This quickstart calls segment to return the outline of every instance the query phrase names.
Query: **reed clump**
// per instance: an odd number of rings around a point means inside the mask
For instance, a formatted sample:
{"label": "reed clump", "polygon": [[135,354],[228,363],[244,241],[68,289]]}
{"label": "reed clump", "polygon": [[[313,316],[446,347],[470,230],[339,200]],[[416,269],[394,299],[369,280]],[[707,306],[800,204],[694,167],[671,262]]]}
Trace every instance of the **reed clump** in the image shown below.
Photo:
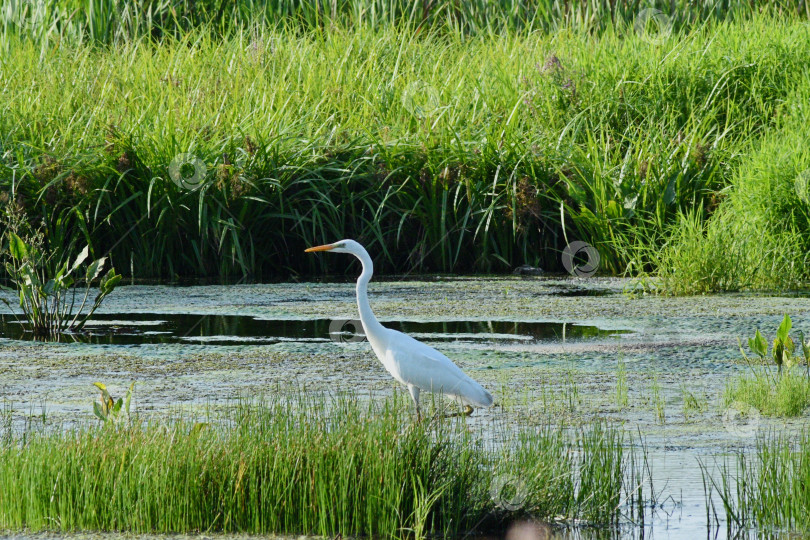
{"label": "reed clump", "polygon": [[810,493],[807,488],[810,483],[810,435],[806,431],[798,436],[770,433],[757,439],[755,452],[749,453],[741,451],[723,465],[714,476],[709,475],[704,467],[704,477],[709,485],[720,495],[726,513],[729,532],[734,534],[754,528],[764,531],[778,531],[782,533],[807,533],[810,529],[810,514],[807,510],[810,505]]}
{"label": "reed clump", "polygon": [[498,34],[458,34],[398,25],[329,26],[316,32],[275,25],[241,26],[217,33],[198,27],[159,40],[127,38],[100,45],[85,39],[35,40],[8,32],[0,72],[0,189],[6,198],[23,207],[49,238],[84,238],[94,253],[107,254],[114,268],[138,278],[189,276],[270,278],[322,271],[318,261],[302,256],[303,247],[345,237],[360,239],[376,254],[379,271],[506,271],[523,264],[561,271],[560,255],[566,244],[578,238],[598,248],[602,273],[685,271],[679,257],[656,258],[679,215],[692,211],[700,224],[720,205],[750,142],[769,129],[796,85],[785,73],[800,73],[810,52],[807,28],[798,16],[766,12],[672,31],[655,40],[632,26],[617,24],[595,34],[572,22],[552,34],[511,30]]}
{"label": "reed clump", "polygon": [[201,419],[184,415],[148,420],[133,415],[130,421],[79,426],[66,430],[42,430],[0,438],[0,527],[11,529],[171,532],[209,531],[400,537],[412,533],[453,534],[491,529],[518,517],[584,521],[596,525],[612,525],[641,498],[633,456],[619,431],[601,424],[569,433],[563,428],[523,426],[514,432],[501,425],[494,440],[474,435],[463,422],[442,418],[417,423],[411,418],[407,403],[398,396],[371,403],[347,395],[331,397],[298,394],[269,400],[247,400]]}

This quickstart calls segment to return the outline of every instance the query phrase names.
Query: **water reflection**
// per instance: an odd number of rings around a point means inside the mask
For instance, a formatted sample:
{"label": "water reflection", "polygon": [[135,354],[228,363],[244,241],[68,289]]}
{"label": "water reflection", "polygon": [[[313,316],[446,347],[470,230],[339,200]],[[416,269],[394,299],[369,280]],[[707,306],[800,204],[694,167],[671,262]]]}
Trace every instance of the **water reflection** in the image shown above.
{"label": "water reflection", "polygon": [[[60,341],[96,344],[131,345],[154,343],[201,342],[221,345],[236,344],[269,344],[287,341],[363,341],[362,326],[355,320],[316,319],[312,320],[263,320],[248,316],[226,315],[154,314],[106,314],[94,316],[82,332],[63,335]],[[607,330],[592,326],[553,322],[482,321],[399,322],[384,322],[387,327],[407,333],[419,339],[438,341],[480,342],[485,341],[553,341],[598,339],[628,333],[623,330]],[[0,336],[17,340],[34,340],[13,316],[0,316]]]}

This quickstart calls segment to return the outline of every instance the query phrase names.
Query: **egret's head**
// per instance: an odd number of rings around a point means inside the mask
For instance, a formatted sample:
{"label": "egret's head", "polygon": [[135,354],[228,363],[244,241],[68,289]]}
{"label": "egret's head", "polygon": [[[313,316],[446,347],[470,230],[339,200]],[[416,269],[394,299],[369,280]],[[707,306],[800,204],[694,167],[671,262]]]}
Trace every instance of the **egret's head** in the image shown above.
{"label": "egret's head", "polygon": [[348,253],[358,255],[365,252],[365,250],[362,245],[355,241],[350,239],[345,239],[332,244],[310,247],[304,251],[307,252],[329,251],[339,253]]}

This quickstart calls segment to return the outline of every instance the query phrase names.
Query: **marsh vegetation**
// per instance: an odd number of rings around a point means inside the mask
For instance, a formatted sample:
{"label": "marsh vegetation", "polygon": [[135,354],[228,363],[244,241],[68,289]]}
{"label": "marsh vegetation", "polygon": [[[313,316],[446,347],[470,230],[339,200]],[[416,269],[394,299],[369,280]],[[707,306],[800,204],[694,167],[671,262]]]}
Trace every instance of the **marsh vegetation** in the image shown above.
{"label": "marsh vegetation", "polygon": [[[519,518],[592,525],[610,534],[660,508],[642,437],[651,436],[660,449],[721,443],[725,468],[704,471],[706,511],[719,509],[729,529],[805,533],[810,529],[806,491],[810,444],[803,426],[810,400],[810,345],[791,331],[790,313],[807,325],[807,299],[674,296],[725,291],[804,290],[810,277],[809,7],[800,0],[601,1],[201,0],[6,0],[0,7],[0,273],[6,308],[0,324],[0,395],[56,402],[61,423],[5,405],[0,418],[0,529],[279,533],[409,538],[496,530]],[[352,237],[366,244],[380,273],[527,271],[527,278],[379,284],[380,310],[392,326],[426,334],[498,391],[498,410],[465,423],[440,416],[415,424],[399,395],[376,377],[363,344],[334,339],[331,322],[354,319],[355,304],[327,284],[243,285],[264,280],[295,280],[327,270],[304,247]],[[577,241],[598,252],[596,271],[631,281],[602,280],[600,289],[535,276],[569,270],[561,253]],[[202,278],[241,285],[173,291],[132,286],[110,295],[120,282]],[[781,318],[773,343],[757,330],[741,360],[732,340]],[[308,391],[255,398],[256,390],[305,381]],[[87,333],[68,344],[21,342],[79,332]],[[134,387],[143,392],[147,410],[129,409]],[[370,391],[345,393],[347,379]],[[269,320],[286,327],[268,337]],[[86,396],[102,392],[92,409]],[[254,396],[233,404],[240,391]]]}
{"label": "marsh vegetation", "polygon": [[[810,344],[806,340],[803,332],[799,333],[798,346],[791,337],[792,320],[789,315],[785,315],[777,330],[771,347],[757,328],[754,338],[748,339],[748,347],[757,357],[753,362],[741,349],[744,360],[751,370],[749,374],[735,377],[728,381],[723,397],[726,404],[741,403],[753,406],[762,413],[768,415],[795,417],[803,414],[810,405]],[[771,359],[777,369],[775,373],[770,364]]]}
{"label": "marsh vegetation", "polygon": [[713,476],[707,474],[707,480],[720,494],[725,513],[728,517],[727,528],[730,535],[755,528],[773,533],[780,531],[810,531],[810,514],[807,509],[810,503],[807,487],[810,476],[810,436],[805,432],[796,438],[773,432],[762,436],[757,441],[755,451],[751,454],[741,452],[725,462],[720,472]]}
{"label": "marsh vegetation", "polygon": [[300,392],[268,398],[244,400],[201,417],[177,412],[162,418],[126,417],[126,421],[52,429],[37,429],[0,436],[0,527],[33,530],[96,530],[145,532],[210,531],[227,532],[407,537],[438,533],[448,536],[497,529],[510,521],[527,516],[561,522],[583,521],[593,525],[616,525],[621,515],[635,516],[646,502],[641,455],[628,448],[626,436],[602,423],[571,429],[501,423],[494,428],[495,438],[471,432],[461,420],[445,418],[441,407],[422,423],[414,422],[409,404],[400,395],[375,402],[353,395],[326,396]]}
{"label": "marsh vegetation", "polygon": [[601,273],[663,276],[664,290],[682,293],[802,285],[807,247],[804,132],[808,82],[803,65],[810,52],[804,3],[698,2],[656,3],[651,21],[631,2],[524,2],[410,4],[356,1],[340,2],[238,2],[229,7],[179,2],[142,16],[138,2],[92,2],[94,11],[72,10],[69,2],[48,3],[41,14],[14,8],[39,8],[37,2],[4,3],[0,96],[0,190],[44,229],[49,250],[69,249],[60,239],[81,238],[128,277],[285,278],[324,270],[300,251],[327,239],[358,238],[374,253],[378,271],[504,272],[525,264],[559,272],[562,248],[577,238],[598,249]]}

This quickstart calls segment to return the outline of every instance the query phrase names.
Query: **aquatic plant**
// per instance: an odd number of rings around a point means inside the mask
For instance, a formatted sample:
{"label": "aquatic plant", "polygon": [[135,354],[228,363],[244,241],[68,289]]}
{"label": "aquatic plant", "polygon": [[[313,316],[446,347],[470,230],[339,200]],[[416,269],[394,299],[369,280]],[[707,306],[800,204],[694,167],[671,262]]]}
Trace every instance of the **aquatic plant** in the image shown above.
{"label": "aquatic plant", "polygon": [[778,111],[771,126],[765,127],[761,137],[752,137],[741,153],[743,157],[730,179],[730,185],[715,197],[717,203],[710,219],[704,222],[704,208],[695,208],[682,214],[675,224],[664,249],[655,251],[656,264],[666,290],[680,295],[720,291],[796,289],[806,287],[810,277],[808,259],[810,251],[810,154],[807,150],[810,139],[807,129],[810,113],[804,105],[810,98],[810,74],[802,70],[796,74],[792,91]]}
{"label": "aquatic plant", "polygon": [[649,401],[655,413],[656,421],[662,425],[666,423],[666,402],[662,394],[662,391],[657,374],[654,374],[651,383]]}
{"label": "aquatic plant", "polygon": [[681,385],[682,405],[682,411],[685,421],[689,421],[692,416],[707,411],[708,409],[708,403],[704,396],[699,396],[689,390],[686,384],[682,383]]}
{"label": "aquatic plant", "polygon": [[384,400],[364,401],[353,395],[279,394],[271,400],[246,400],[204,415],[205,428],[188,412],[150,419],[135,415],[130,423],[83,424],[69,428],[37,431],[0,447],[0,526],[5,529],[158,532],[220,531],[225,532],[399,537],[410,534],[440,534],[450,536],[500,527],[506,521],[529,516],[567,521],[580,519],[592,525],[615,524],[621,515],[643,505],[641,473],[621,431],[599,423],[570,431],[563,427],[495,424],[496,440],[479,437],[461,421],[439,417],[416,424],[401,394]]}
{"label": "aquatic plant", "polygon": [[99,401],[93,403],[93,412],[98,419],[104,422],[115,422],[130,419],[130,412],[131,400],[134,388],[135,382],[131,383],[127,391],[125,398],[120,398],[116,401],[110,394],[105,384],[95,381],[94,386],[99,389],[101,395]]}
{"label": "aquatic plant", "polygon": [[617,369],[617,378],[615,394],[616,403],[621,410],[629,406],[629,400],[628,393],[629,391],[627,379],[627,372],[625,362],[619,359]]}
{"label": "aquatic plant", "polygon": [[[778,328],[769,354],[768,340],[757,329],[753,338],[748,338],[748,347],[759,357],[759,363],[752,361],[740,346],[741,354],[751,370],[751,375],[735,376],[728,381],[724,390],[723,399],[726,406],[736,402],[749,404],[757,408],[763,414],[779,416],[796,416],[802,414],[810,404],[810,376],[807,371],[810,367],[810,344],[806,341],[803,333],[800,334],[800,344],[803,358],[795,355],[795,344],[789,334],[792,327],[792,320],[786,313]],[[777,367],[777,373],[773,374],[767,367],[762,365],[769,356]],[[805,374],[801,373],[795,368],[803,362],[805,366]]]}
{"label": "aquatic plant", "polygon": [[[794,341],[789,334],[792,327],[792,320],[789,315],[785,314],[777,329],[771,351],[771,356],[778,369],[778,374],[782,373],[783,366],[788,368],[801,363],[802,358],[793,355],[796,349]],[[764,362],[768,354],[768,342],[757,328],[753,338],[748,339],[748,347]],[[804,337],[804,333],[800,331],[800,345],[805,365],[810,366],[810,345]],[[741,353],[746,362],[751,365],[751,360],[740,346]]]}
{"label": "aquatic plant", "polygon": [[723,404],[727,407],[735,403],[743,403],[755,407],[760,413],[771,416],[795,417],[803,414],[810,405],[810,379],[794,370],[789,370],[774,379],[762,370],[756,370],[752,375],[732,377],[727,383],[723,391]]}
{"label": "aquatic plant", "polygon": [[719,493],[725,510],[730,537],[753,528],[766,531],[778,531],[782,533],[810,533],[810,492],[807,488],[810,483],[810,435],[805,431],[797,437],[775,433],[758,438],[755,453],[738,451],[734,457],[724,463],[719,472],[712,476],[703,466],[704,481]]}
{"label": "aquatic plant", "polygon": [[[39,338],[54,338],[66,332],[81,330],[87,321],[103,302],[104,298],[114,290],[121,278],[112,267],[100,280],[98,293],[88,311],[84,312],[91,290],[92,284],[101,274],[107,258],[88,262],[89,247],[85,247],[73,261],[56,262],[53,254],[45,253],[43,234],[39,231],[30,231],[18,209],[9,208],[3,222],[7,229],[0,241],[7,241],[7,252],[0,251],[0,260],[5,259],[5,269],[15,288],[0,286],[0,291],[13,292],[18,298],[18,305],[25,319],[17,319],[24,329]],[[17,318],[17,313],[7,298],[0,299]]]}

